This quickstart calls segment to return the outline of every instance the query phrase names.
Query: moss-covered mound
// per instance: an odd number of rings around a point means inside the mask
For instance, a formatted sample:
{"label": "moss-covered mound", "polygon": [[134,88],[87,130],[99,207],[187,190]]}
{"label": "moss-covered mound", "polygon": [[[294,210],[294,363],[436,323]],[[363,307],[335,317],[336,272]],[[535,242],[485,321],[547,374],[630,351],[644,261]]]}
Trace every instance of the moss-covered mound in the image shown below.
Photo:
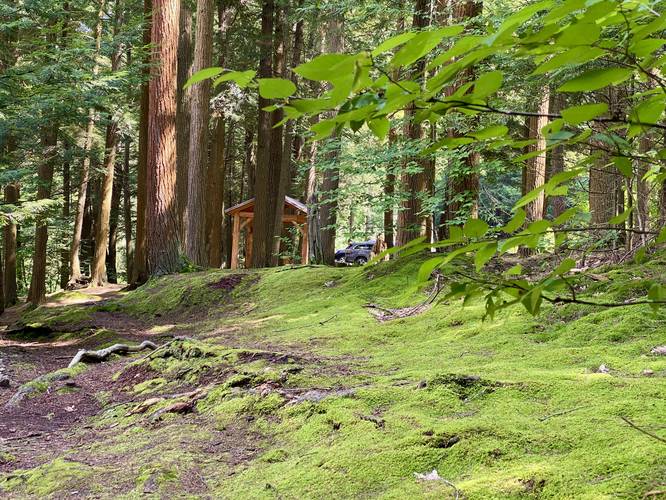
{"label": "moss-covered mound", "polygon": [[[501,313],[492,321],[483,321],[482,303],[440,302],[416,315],[380,322],[364,306],[371,303],[383,308],[400,308],[424,302],[430,289],[415,282],[419,258],[362,268],[285,268],[243,274],[220,271],[165,277],[103,305],[104,309],[157,324],[166,316],[188,333],[147,357],[119,365],[110,381],[102,412],[84,425],[95,429],[86,446],[61,451],[33,467],[7,473],[0,481],[0,490],[11,497],[65,497],[71,492],[103,498],[163,497],[228,498],[448,498],[615,498],[656,497],[666,487],[666,409],[666,357],[650,354],[652,347],[666,343],[666,313],[653,313],[647,305],[608,309],[567,305],[547,307],[536,319],[515,308]],[[644,292],[643,280],[666,281],[663,265],[653,263],[598,271],[588,287],[589,296],[619,300]],[[118,390],[127,397],[119,402],[109,395]]]}

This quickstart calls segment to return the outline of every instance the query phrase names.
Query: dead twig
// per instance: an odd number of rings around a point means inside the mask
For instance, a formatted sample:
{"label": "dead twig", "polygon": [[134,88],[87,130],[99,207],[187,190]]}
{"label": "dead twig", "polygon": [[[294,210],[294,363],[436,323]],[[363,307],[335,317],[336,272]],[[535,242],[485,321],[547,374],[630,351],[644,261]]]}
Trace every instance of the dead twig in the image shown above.
{"label": "dead twig", "polygon": [[539,421],[545,421],[553,417],[564,415],[578,410],[581,409],[588,407],[588,405],[582,405],[584,406],[580,406],[560,411],[540,417],[539,416]]}
{"label": "dead twig", "polygon": [[282,332],[301,328],[305,328],[317,326],[322,326],[327,323],[335,319],[338,315],[336,314],[325,320],[321,321],[320,321],[314,324],[309,324],[297,326],[281,329],[273,330],[274,333]]}
{"label": "dead twig", "polygon": [[626,417],[624,416],[620,416],[620,420],[621,419],[630,426],[640,432],[662,443],[666,444],[666,439],[662,438],[659,436],[647,430],[640,427]]}
{"label": "dead twig", "polygon": [[145,349],[155,349],[158,347],[152,342],[147,340],[136,346],[131,346],[124,344],[115,344],[109,347],[95,351],[91,351],[83,349],[78,351],[67,367],[71,368],[80,362],[84,361],[93,362],[99,362],[104,361],[112,354],[125,354],[139,351]]}
{"label": "dead twig", "polygon": [[3,442],[16,441],[22,440],[34,437],[38,437],[42,435],[44,433],[40,432],[33,432],[28,434],[20,436],[11,437],[2,439]]}

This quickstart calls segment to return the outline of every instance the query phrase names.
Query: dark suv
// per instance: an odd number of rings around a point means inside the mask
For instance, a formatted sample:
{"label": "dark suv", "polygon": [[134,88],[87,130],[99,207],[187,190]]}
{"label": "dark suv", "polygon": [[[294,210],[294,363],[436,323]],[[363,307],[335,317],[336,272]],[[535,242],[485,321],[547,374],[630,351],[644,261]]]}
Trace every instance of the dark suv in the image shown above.
{"label": "dark suv", "polygon": [[335,260],[336,264],[343,264],[350,265],[354,264],[359,265],[364,265],[370,260],[370,256],[376,241],[367,241],[365,242],[353,242],[345,249],[336,251],[335,256]]}

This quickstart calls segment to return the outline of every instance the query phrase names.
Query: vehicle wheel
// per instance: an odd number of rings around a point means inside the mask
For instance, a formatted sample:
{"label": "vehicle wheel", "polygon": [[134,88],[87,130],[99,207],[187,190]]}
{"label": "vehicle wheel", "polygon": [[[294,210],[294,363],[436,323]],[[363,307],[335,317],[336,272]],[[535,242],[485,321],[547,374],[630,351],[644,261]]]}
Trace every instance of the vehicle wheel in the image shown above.
{"label": "vehicle wheel", "polygon": [[365,265],[368,261],[368,259],[367,258],[363,256],[360,256],[356,258],[354,262],[357,265]]}

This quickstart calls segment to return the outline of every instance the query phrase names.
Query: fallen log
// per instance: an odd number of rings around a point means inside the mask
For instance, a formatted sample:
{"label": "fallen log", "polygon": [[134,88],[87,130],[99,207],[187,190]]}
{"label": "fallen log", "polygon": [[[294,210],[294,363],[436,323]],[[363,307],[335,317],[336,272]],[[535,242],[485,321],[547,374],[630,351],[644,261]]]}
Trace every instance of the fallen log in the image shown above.
{"label": "fallen log", "polygon": [[124,344],[115,344],[107,348],[94,351],[82,349],[77,352],[73,359],[69,363],[68,368],[71,368],[80,362],[100,362],[104,361],[112,354],[125,354],[133,352],[137,352],[145,349],[149,349],[153,350],[157,349],[157,344],[147,340],[136,346],[131,346]]}

